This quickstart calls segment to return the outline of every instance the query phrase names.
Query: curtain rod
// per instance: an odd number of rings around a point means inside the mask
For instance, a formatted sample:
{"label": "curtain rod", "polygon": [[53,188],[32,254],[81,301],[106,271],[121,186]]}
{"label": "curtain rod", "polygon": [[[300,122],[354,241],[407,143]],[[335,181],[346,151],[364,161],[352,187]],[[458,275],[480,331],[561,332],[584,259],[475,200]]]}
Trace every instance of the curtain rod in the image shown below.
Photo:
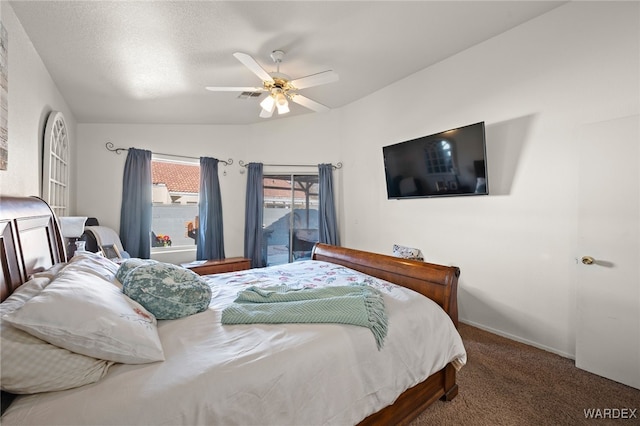
{"label": "curtain rod", "polygon": [[[318,167],[318,165],[316,164],[264,164],[262,165],[267,166],[272,166],[293,167]],[[335,169],[341,169],[343,165],[342,162],[339,162],[335,165],[331,164],[332,168]],[[241,160],[237,163],[242,167],[243,167],[247,168],[249,164],[243,162],[245,161]]]}
{"label": "curtain rod", "polygon": [[[114,153],[119,154],[123,151],[128,151],[128,148],[115,148],[113,142],[106,142],[106,149],[111,152],[116,152]],[[185,156],[184,155],[168,154],[155,152],[155,154],[182,158],[193,159],[199,160],[199,157]],[[233,161],[230,157],[227,161],[221,160],[217,160],[220,162],[226,164],[224,165],[229,165],[233,164]]]}

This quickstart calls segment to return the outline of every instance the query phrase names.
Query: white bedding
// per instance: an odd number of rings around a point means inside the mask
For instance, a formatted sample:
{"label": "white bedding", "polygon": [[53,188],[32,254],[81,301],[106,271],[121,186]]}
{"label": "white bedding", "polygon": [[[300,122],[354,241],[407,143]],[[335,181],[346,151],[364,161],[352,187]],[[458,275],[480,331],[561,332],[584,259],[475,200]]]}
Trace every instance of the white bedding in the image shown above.
{"label": "white bedding", "polygon": [[[204,312],[176,320],[157,321],[166,361],[140,365],[115,364],[100,382],[69,390],[18,397],[2,417],[3,426],[36,424],[85,425],[95,424],[114,425],[306,425],[321,424],[350,425],[391,404],[400,393],[452,362],[459,368],[466,362],[466,354],[460,337],[450,319],[436,303],[414,292],[333,264],[315,261],[304,261],[276,267],[223,274],[207,277],[215,292],[210,307]],[[294,286],[314,286],[330,280],[329,286],[364,281],[383,291],[389,324],[388,333],[382,350],[378,350],[370,329],[351,325],[331,324],[220,325],[221,310],[233,301],[237,292],[249,285],[267,286],[285,283]]]}

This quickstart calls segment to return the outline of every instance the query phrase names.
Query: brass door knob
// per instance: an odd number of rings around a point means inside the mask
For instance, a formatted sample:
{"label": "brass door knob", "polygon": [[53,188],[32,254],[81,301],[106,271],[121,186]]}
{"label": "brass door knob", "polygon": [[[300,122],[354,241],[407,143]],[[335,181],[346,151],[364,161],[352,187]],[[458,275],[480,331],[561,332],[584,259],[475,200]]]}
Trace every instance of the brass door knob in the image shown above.
{"label": "brass door knob", "polygon": [[589,256],[584,256],[581,258],[581,262],[586,265],[590,265],[595,263],[595,259],[593,257]]}

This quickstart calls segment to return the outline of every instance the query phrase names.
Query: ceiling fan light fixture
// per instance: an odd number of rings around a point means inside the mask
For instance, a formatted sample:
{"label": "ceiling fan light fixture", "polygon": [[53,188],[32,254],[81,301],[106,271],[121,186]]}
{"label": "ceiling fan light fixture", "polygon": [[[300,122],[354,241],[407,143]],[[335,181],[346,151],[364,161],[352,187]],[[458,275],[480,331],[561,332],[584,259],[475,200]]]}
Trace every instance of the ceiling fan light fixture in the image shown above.
{"label": "ceiling fan light fixture", "polygon": [[259,116],[261,118],[271,118],[275,109],[275,103],[272,110],[269,110],[261,109]]}
{"label": "ceiling fan light fixture", "polygon": [[287,103],[286,99],[284,104],[278,104],[277,106],[278,110],[278,114],[285,114],[289,112],[290,112],[288,105],[288,101]]}
{"label": "ceiling fan light fixture", "polygon": [[272,112],[275,106],[275,100],[273,96],[272,95],[268,95],[263,101],[261,101],[260,105],[265,111],[269,111]]}
{"label": "ceiling fan light fixture", "polygon": [[274,97],[277,104],[278,105],[285,105],[288,103],[286,98],[284,94],[282,92],[278,92]]}
{"label": "ceiling fan light fixture", "polygon": [[289,112],[290,111],[289,109],[288,102],[285,95],[280,91],[274,95],[275,99],[275,102],[278,109],[278,114],[285,114]]}

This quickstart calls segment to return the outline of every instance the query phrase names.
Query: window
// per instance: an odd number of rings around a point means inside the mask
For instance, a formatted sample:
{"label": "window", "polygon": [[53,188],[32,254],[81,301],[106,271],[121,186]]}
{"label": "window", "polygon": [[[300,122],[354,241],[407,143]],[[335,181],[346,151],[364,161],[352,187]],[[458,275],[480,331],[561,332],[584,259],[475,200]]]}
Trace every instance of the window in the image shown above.
{"label": "window", "polygon": [[43,174],[42,197],[51,207],[54,212],[58,217],[67,216],[68,212],[69,188],[69,145],[68,134],[64,117],[62,113],[53,111],[49,115],[46,126],[44,139]]}
{"label": "window", "polygon": [[153,204],[152,233],[152,252],[179,248],[183,249],[196,248],[197,238],[199,190],[200,180],[200,167],[198,161],[178,160],[154,154],[151,162],[152,174],[152,200]]}
{"label": "window", "polygon": [[263,241],[266,253],[267,265],[276,265],[310,258],[313,246],[319,240],[318,219],[318,206],[319,202],[318,193],[318,175],[275,174],[263,176],[263,221]]}

